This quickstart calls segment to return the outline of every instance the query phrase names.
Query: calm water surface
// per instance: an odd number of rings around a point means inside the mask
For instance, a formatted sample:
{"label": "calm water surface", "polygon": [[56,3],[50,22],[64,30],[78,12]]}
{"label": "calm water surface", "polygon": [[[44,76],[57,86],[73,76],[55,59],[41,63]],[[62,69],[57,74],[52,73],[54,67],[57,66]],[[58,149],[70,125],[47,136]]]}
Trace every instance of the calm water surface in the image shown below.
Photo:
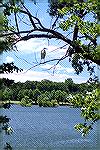
{"label": "calm water surface", "polygon": [[73,126],[77,123],[83,122],[82,118],[80,116],[80,110],[76,108],[71,108],[63,106],[55,108],[41,108],[37,106],[27,107],[23,107],[15,105],[14,105],[8,110],[3,110],[5,109],[0,110],[0,114],[2,114],[6,115],[11,118],[10,122],[10,126],[12,126],[14,130],[13,134],[9,135],[5,135],[4,133],[0,133],[0,150],[2,150],[6,142],[10,143],[13,148],[13,150],[99,150],[99,129],[98,124],[95,125],[93,130],[91,132],[87,137],[82,137],[81,134],[74,130]]}

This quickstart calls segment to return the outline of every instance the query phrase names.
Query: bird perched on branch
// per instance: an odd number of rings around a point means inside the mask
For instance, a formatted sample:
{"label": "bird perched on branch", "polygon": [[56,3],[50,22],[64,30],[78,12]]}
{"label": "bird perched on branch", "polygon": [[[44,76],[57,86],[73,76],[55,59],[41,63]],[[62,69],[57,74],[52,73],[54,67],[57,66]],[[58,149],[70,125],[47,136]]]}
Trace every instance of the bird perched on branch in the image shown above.
{"label": "bird perched on branch", "polygon": [[44,59],[45,61],[46,51],[47,48],[43,48],[43,50],[41,50],[41,60]]}

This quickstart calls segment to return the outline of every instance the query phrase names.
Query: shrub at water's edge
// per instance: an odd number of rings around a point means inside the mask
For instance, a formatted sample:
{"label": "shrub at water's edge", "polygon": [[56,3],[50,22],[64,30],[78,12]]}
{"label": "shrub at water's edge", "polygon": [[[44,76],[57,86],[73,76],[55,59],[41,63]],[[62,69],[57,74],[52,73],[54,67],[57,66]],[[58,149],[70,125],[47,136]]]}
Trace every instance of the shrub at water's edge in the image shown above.
{"label": "shrub at water's edge", "polygon": [[47,98],[49,97],[44,97],[44,98],[41,96],[39,96],[38,99],[38,104],[41,108],[42,106],[45,107],[57,107],[58,105],[58,104],[57,100],[51,100],[51,101]]}
{"label": "shrub at water's edge", "polygon": [[28,106],[28,107],[32,106],[32,100],[28,98],[30,97],[26,96],[23,98],[22,97],[21,104],[20,102],[21,106]]}

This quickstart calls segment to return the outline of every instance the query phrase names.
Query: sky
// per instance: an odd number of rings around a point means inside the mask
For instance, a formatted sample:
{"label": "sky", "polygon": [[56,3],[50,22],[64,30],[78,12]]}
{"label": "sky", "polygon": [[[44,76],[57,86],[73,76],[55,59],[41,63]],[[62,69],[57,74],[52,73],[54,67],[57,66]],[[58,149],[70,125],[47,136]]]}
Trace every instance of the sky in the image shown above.
{"label": "sky", "polygon": [[[59,82],[63,82],[68,78],[72,78],[75,83],[81,83],[86,82],[89,77],[89,73],[86,72],[86,68],[84,68],[84,72],[79,75],[76,75],[74,70],[71,65],[71,64],[68,60],[68,58],[59,63],[56,67],[53,66],[57,63],[55,62],[50,62],[42,65],[34,66],[41,62],[41,51],[43,48],[47,48],[46,51],[46,56],[45,61],[51,60],[57,58],[57,59],[62,57],[65,54],[68,47],[67,45],[64,49],[59,49],[59,47],[65,44],[65,43],[55,40],[54,39],[48,42],[48,40],[46,39],[31,39],[27,41],[21,41],[16,45],[18,50],[19,51],[4,52],[0,57],[0,62],[3,63],[3,62],[7,63],[14,62],[14,64],[20,68],[24,69],[23,70],[22,72],[18,73],[15,72],[7,74],[0,74],[0,77],[3,78],[7,78],[15,80],[15,82],[24,82],[28,80],[33,81],[40,81],[44,79],[47,79],[53,81]],[[48,5],[45,1],[41,3],[40,2],[36,5],[34,5],[29,2],[26,3],[26,4],[29,9],[33,14],[38,16],[43,24],[47,27],[50,27],[51,19],[47,12]],[[23,30],[24,30],[31,27],[21,23],[19,25],[22,31]],[[24,16],[23,21],[26,21],[26,19]],[[12,15],[12,17],[11,20],[13,17]]]}

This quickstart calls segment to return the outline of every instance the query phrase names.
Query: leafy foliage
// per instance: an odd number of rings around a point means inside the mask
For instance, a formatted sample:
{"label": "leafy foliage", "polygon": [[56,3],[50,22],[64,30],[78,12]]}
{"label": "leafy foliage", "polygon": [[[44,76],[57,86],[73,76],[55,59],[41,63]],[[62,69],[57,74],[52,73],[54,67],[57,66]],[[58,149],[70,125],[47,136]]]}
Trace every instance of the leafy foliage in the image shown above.
{"label": "leafy foliage", "polygon": [[12,96],[12,90],[11,90],[8,88],[6,88],[3,93],[3,98],[6,100],[10,100]]}
{"label": "leafy foliage", "polygon": [[0,73],[13,73],[11,72],[16,71],[18,73],[19,70],[20,72],[24,70],[20,68],[19,68],[16,66],[15,66],[13,62],[11,63],[4,63],[1,65],[0,66]]}
{"label": "leafy foliage", "polygon": [[[6,134],[6,130],[9,126],[10,117],[9,119],[7,116],[2,116],[1,114],[0,119],[0,126],[3,128],[1,129],[5,131]],[[1,131],[1,130],[0,129],[0,131]]]}
{"label": "leafy foliage", "polygon": [[[91,66],[91,64],[93,60],[94,59],[99,61],[100,60],[100,56],[97,44],[97,38],[100,32],[100,24],[98,24],[97,19],[96,21],[97,16],[96,14],[99,7],[99,2],[96,0],[95,1],[89,0],[86,1],[82,0],[83,1],[77,0],[73,0],[69,1],[63,0],[58,0],[54,1],[51,1],[49,12],[52,17],[57,16],[61,17],[61,15],[63,19],[61,19],[59,26],[63,31],[70,32],[72,31],[71,37],[73,37],[73,45],[74,43],[77,47],[75,51],[75,47],[72,48],[71,46],[69,49],[69,56],[71,56],[72,57],[71,62],[72,62],[72,66],[75,70],[77,74],[81,73],[83,71],[84,67],[84,65],[87,65],[87,72],[91,67],[91,71],[90,76],[94,71],[94,67]],[[80,48],[81,46],[83,50],[81,52],[77,46],[76,45],[80,45]],[[93,17],[94,18],[90,20],[85,18],[87,17],[87,16]],[[88,56],[88,54],[90,55],[92,59],[91,60]],[[91,61],[88,61],[89,58]],[[97,52],[97,56],[96,54]],[[83,51],[85,52],[82,52]]]}
{"label": "leafy foliage", "polygon": [[82,108],[81,109],[81,116],[84,117],[85,122],[83,123],[85,124],[80,123],[75,125],[75,129],[81,132],[82,134],[82,136],[84,136],[88,134],[91,129],[92,131],[93,127],[92,127],[94,123],[100,119],[99,108],[100,110],[100,90],[98,89],[96,89],[91,92],[87,92],[87,93],[83,95],[84,94],[78,94],[72,97],[70,101],[71,101],[72,104],[74,104],[74,106]]}
{"label": "leafy foliage", "polygon": [[11,51],[13,48],[13,42],[15,41],[15,37],[11,36],[9,36],[5,38],[0,38],[0,54],[4,51],[9,51],[7,50]]}
{"label": "leafy foliage", "polygon": [[40,106],[47,107],[54,107],[58,106],[58,104],[57,100],[49,100],[49,97],[46,96],[46,94],[43,94],[39,96],[37,101],[39,106],[42,107]]}
{"label": "leafy foliage", "polygon": [[27,107],[32,106],[32,102],[31,98],[30,100],[28,96],[24,96],[24,98],[22,98],[21,103],[22,106],[29,106]]}

